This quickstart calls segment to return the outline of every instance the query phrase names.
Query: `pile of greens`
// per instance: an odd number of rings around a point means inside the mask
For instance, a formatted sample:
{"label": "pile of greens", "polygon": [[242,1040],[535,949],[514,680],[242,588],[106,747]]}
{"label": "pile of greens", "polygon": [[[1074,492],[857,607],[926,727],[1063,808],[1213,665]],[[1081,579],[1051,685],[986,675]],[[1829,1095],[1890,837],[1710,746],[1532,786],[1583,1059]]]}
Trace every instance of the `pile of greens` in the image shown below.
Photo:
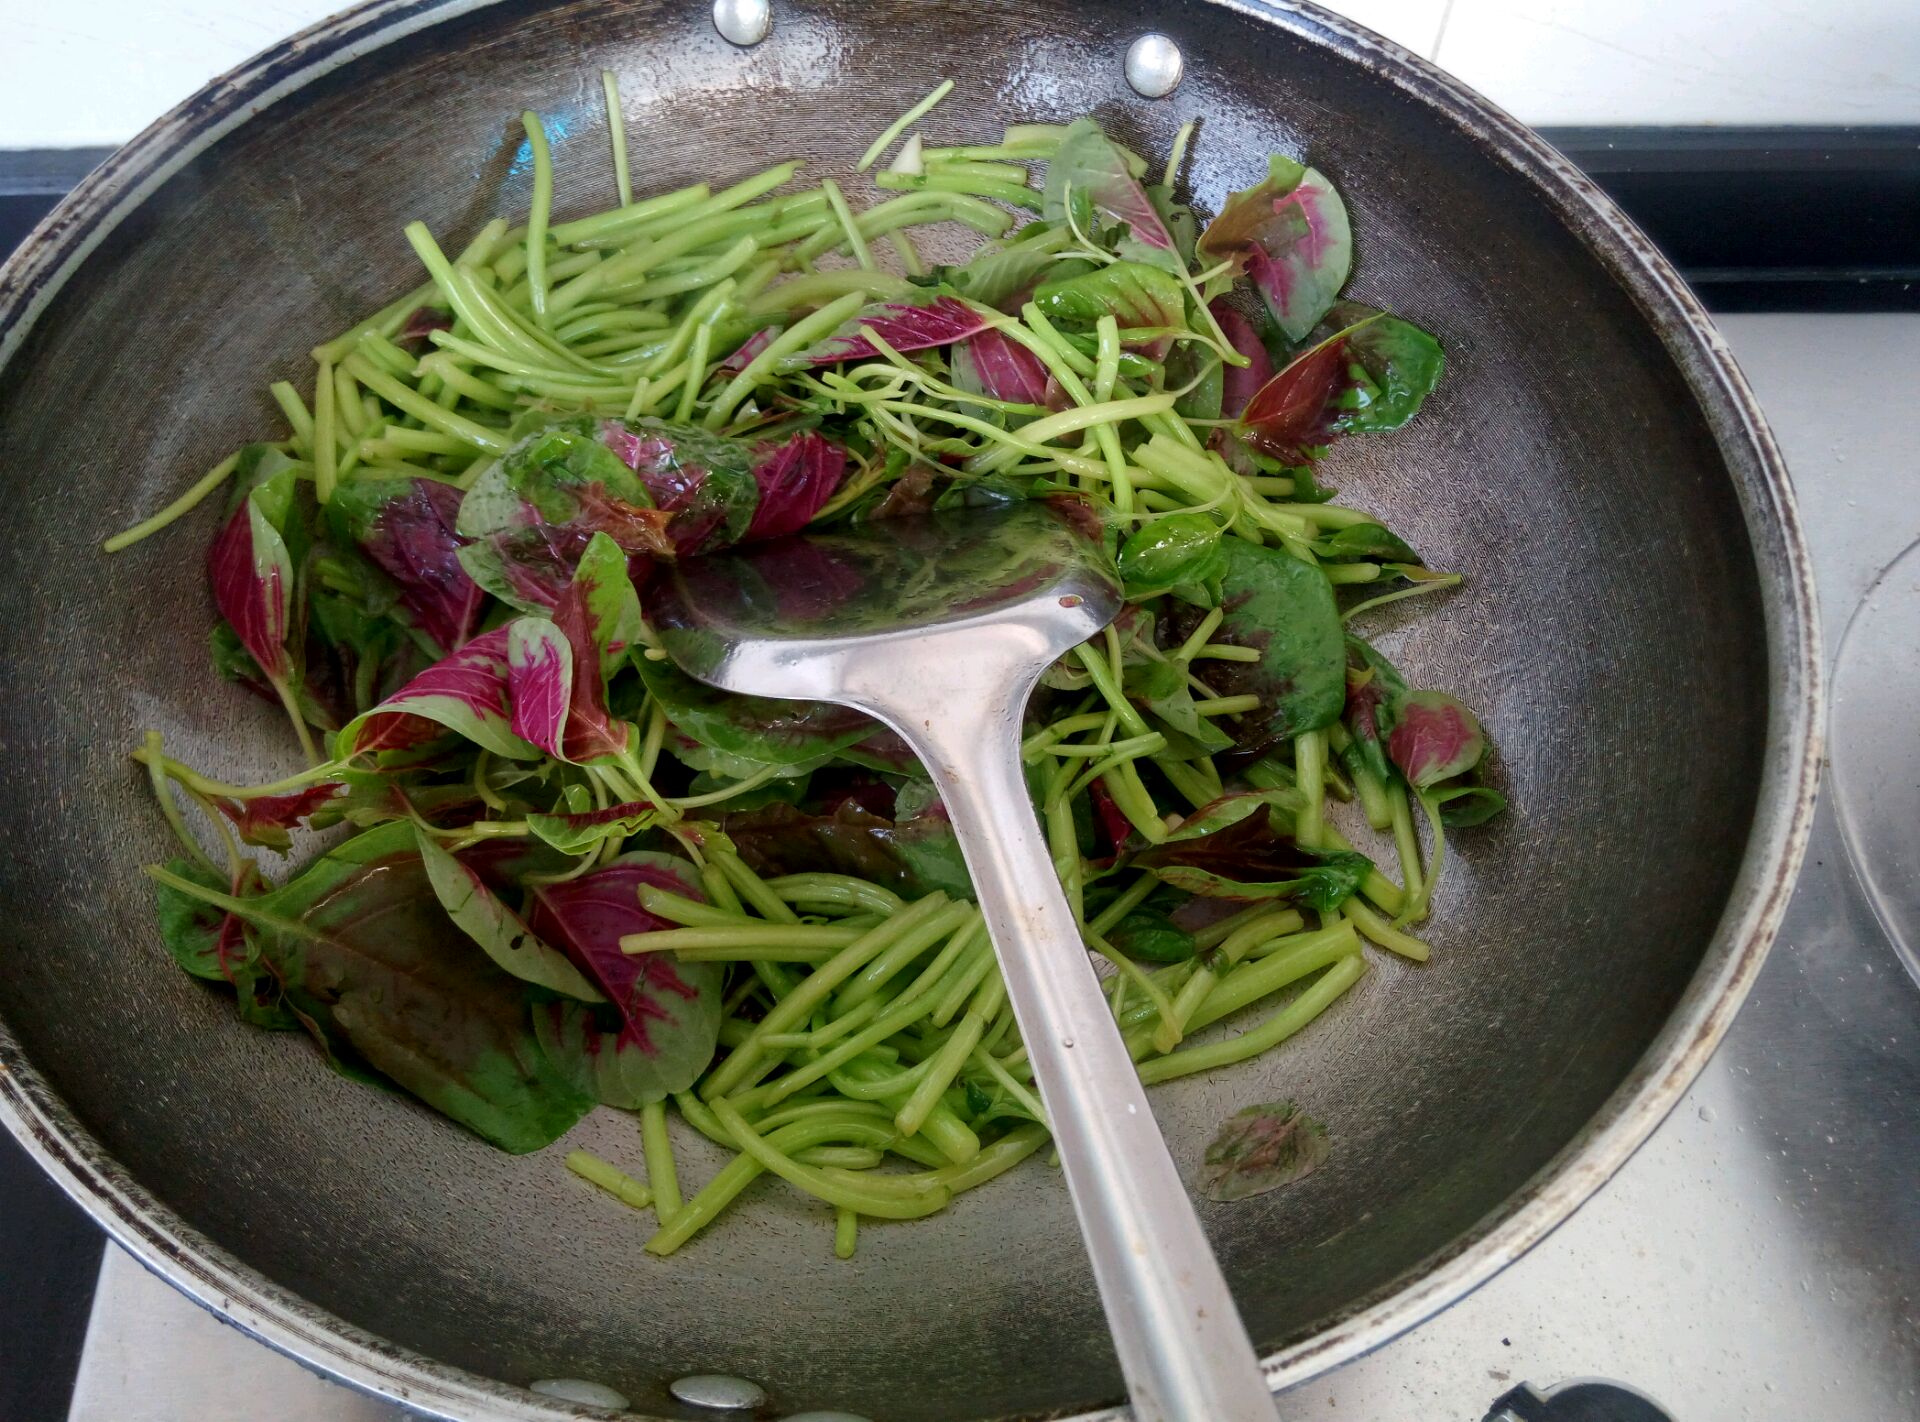
{"label": "pile of greens", "polygon": [[[546,132],[524,115],[534,197],[524,226],[495,221],[452,256],[412,225],[426,283],[317,350],[312,395],[274,384],[287,437],[238,450],[167,509],[107,544],[125,548],[228,485],[228,511],[208,551],[216,671],[284,707],[310,764],[271,785],[227,785],[169,757],[155,734],[137,751],[184,853],[153,869],[164,941],[187,972],[231,988],[246,1021],[308,1034],[336,1069],[394,1083],[509,1152],[546,1147],[597,1104],[639,1112],[646,1184],[581,1151],[568,1164],[659,1222],[653,1250],[677,1249],[764,1171],[835,1207],[843,1255],[860,1219],[924,1216],[1042,1147],[1046,1120],[946,812],[898,737],[845,708],[730,696],[691,682],[661,655],[647,617],[649,579],[670,559],[804,529],[1020,498],[1070,503],[1107,530],[1130,600],[1118,622],[1052,668],[1030,710],[1024,760],[1055,863],[1143,1078],[1151,1083],[1248,1059],[1296,1033],[1364,974],[1368,944],[1418,960],[1446,826],[1484,821],[1504,802],[1473,779],[1486,743],[1471,711],[1445,693],[1415,687],[1346,625],[1371,607],[1455,585],[1373,516],[1332,501],[1314,466],[1336,440],[1403,426],[1441,376],[1440,345],[1409,322],[1341,297],[1352,255],[1347,209],[1325,175],[1281,156],[1205,226],[1173,196],[1190,126],[1160,176],[1091,121],[1011,128],[1000,143],[935,148],[910,135],[861,211],[832,178],[802,189],[789,162],[716,191],[703,184],[634,201],[617,121],[618,207],[557,223]],[[666,1106],[736,1155],[709,1183],[683,1197],[667,1132]],[[325,852],[276,887],[243,845],[288,854],[294,832],[340,829]],[[987,238],[964,265],[927,267],[912,234],[945,222]],[[1397,857],[1397,878],[1357,851],[1326,813],[1350,800]],[[1324,1145],[1286,1108],[1249,1137]],[[867,153],[863,172],[948,91],[944,84]],[[181,817],[201,809],[220,841],[209,854]]]}

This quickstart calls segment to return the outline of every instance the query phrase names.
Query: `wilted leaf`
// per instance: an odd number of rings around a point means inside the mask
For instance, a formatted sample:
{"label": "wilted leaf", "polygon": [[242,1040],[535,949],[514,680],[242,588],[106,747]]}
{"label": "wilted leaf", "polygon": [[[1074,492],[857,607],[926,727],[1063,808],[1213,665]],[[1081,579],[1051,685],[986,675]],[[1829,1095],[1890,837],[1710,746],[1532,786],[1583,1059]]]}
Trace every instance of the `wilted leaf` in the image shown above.
{"label": "wilted leaf", "polygon": [[1331,1146],[1325,1125],[1305,1114],[1295,1102],[1287,1101],[1247,1107],[1227,1119],[1204,1154],[1199,1184],[1202,1195],[1220,1203],[1241,1200],[1292,1183],[1313,1172],[1327,1157]]}

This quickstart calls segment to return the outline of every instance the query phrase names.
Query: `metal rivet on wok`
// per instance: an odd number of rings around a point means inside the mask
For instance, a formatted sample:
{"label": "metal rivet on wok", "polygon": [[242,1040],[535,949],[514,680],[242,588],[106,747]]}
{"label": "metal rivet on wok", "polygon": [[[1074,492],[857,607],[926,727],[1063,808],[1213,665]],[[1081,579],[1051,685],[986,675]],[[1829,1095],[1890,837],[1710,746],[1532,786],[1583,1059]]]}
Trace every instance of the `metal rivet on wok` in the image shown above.
{"label": "metal rivet on wok", "polygon": [[1166,35],[1155,32],[1139,36],[1127,50],[1124,67],[1125,77],[1133,89],[1144,97],[1154,99],[1166,97],[1177,88],[1183,78],[1184,62],[1180,48]]}
{"label": "metal rivet on wok", "polygon": [[763,1388],[749,1380],[728,1375],[708,1374],[683,1377],[672,1382],[668,1387],[674,1397],[688,1405],[724,1410],[742,1410],[760,1407],[768,1398]]}
{"label": "metal rivet on wok", "polygon": [[606,1385],[581,1379],[567,1378],[540,1379],[530,1384],[530,1390],[540,1394],[583,1405],[614,1411],[625,1411],[631,1403],[624,1395]]}
{"label": "metal rivet on wok", "polygon": [[772,20],[770,0],[715,0],[713,8],[713,24],[722,37],[736,46],[749,47],[762,42],[770,33]]}

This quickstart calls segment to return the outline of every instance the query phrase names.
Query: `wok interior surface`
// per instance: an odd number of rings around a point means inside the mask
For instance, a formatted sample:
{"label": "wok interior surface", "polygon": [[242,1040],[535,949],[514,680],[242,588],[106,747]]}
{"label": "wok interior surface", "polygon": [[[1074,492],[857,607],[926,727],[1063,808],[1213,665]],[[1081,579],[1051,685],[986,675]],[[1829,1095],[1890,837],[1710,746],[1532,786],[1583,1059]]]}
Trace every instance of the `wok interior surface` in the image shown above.
{"label": "wok interior surface", "polygon": [[[1445,1255],[1569,1144],[1633,1070],[1707,954],[1750,832],[1766,742],[1768,650],[1754,548],[1722,450],[1685,377],[1631,297],[1522,176],[1426,101],[1294,18],[1291,30],[1208,5],[777,3],[773,38],[749,52],[722,43],[703,4],[577,3],[480,8],[353,60],[253,117],[165,182],[60,291],[0,381],[6,684],[0,714],[14,790],[0,829],[0,1013],[27,1059],[140,1186],[245,1265],[387,1344],[509,1384],[566,1375],[610,1383],[646,1412],[682,1416],[664,1384],[684,1372],[727,1371],[760,1380],[782,1408],[835,1407],[894,1422],[1072,1412],[1115,1400],[1119,1382],[1062,1180],[1037,1160],[928,1221],[864,1230],[856,1259],[835,1261],[827,1212],[766,1181],[698,1242],[665,1262],[641,1251],[651,1226],[566,1174],[556,1151],[512,1159],[406,1099],[336,1077],[301,1037],[257,1033],[167,959],[138,867],[171,851],[129,750],[150,725],[189,763],[240,781],[292,770],[296,755],[275,712],[209,675],[202,553],[214,512],[109,559],[98,540],[161,504],[233,446],[280,431],[266,382],[311,379],[305,352],[420,279],[400,229],[420,217],[452,244],[528,195],[514,114],[535,106],[555,133],[563,214],[612,201],[597,70],[619,72],[638,192],[740,176],[791,155],[840,173],[878,129],[945,75],[959,90],[923,127],[943,141],[993,142],[1003,124],[1093,114],[1157,162],[1181,120],[1201,120],[1186,181],[1204,209],[1258,178],[1270,150],[1305,156],[1341,185],[1359,244],[1352,291],[1440,334],[1450,361],[1440,392],[1407,431],[1338,445],[1325,470],[1348,502],[1382,511],[1435,566],[1469,574],[1465,590],[1366,625],[1418,682],[1454,691],[1482,711],[1514,811],[1495,827],[1454,836],[1426,968],[1385,959],[1324,1021],[1258,1063],[1158,1088],[1153,1099],[1177,1159],[1190,1171],[1222,1118],[1253,1102],[1292,1096],[1330,1126],[1328,1163],[1295,1187],[1203,1213],[1257,1344],[1269,1351],[1310,1337]],[[1148,105],[1125,88],[1119,59],[1129,38],[1154,27],[1184,45],[1188,78],[1172,100]],[[600,1111],[568,1140],[633,1167],[638,1145],[631,1119]],[[697,1189],[720,1154],[683,1131],[682,1177]]]}

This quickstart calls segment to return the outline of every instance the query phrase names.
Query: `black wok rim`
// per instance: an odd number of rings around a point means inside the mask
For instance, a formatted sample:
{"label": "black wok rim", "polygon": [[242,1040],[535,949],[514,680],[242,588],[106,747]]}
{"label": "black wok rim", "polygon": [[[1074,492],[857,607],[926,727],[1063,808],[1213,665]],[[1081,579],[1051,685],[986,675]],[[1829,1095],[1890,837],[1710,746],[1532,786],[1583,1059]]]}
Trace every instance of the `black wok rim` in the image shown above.
{"label": "black wok rim", "polygon": [[[1742,504],[1765,605],[1770,700],[1767,749],[1754,823],[1736,886],[1699,968],[1654,1044],[1582,1133],[1497,1211],[1397,1285],[1310,1338],[1267,1357],[1266,1374],[1276,1389],[1301,1382],[1384,1343],[1471,1291],[1544,1238],[1619,1168],[1664,1118],[1711,1056],[1757,975],[1787,907],[1810,830],[1823,735],[1822,658],[1809,560],[1785,467],[1747,383],[1698,299],[1638,229],[1594,184],[1529,129],[1424,60],[1351,22],[1296,0],[1206,0],[1214,6],[1321,41],[1402,89],[1524,179],[1627,292],[1677,365],[1714,433]],[[0,1119],[47,1172],[145,1267],[278,1350],[354,1385],[428,1413],[469,1422],[517,1422],[606,1415],[550,1399],[415,1354],[356,1328],[255,1271],[194,1230],[129,1176],[47,1085],[0,1022]],[[488,8],[500,0],[370,0],[277,45],[212,82],[112,155],[52,211],[0,269],[0,373],[52,298],[104,238],[182,166],[258,112],[348,61],[437,23]],[[1080,1422],[1111,1422],[1125,1411],[1086,1413]]]}

